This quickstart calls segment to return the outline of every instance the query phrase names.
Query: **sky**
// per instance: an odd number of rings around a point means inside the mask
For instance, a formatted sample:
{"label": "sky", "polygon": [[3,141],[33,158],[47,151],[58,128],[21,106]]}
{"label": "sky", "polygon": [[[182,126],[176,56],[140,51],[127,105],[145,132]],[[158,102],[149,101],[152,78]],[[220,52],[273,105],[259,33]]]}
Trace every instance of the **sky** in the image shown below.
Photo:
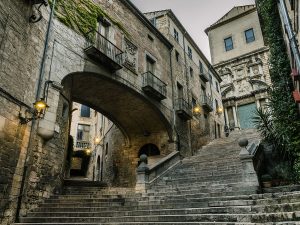
{"label": "sky", "polygon": [[208,27],[215,22],[224,15],[232,8],[235,6],[254,4],[254,0],[131,0],[142,12],[146,12],[159,10],[166,9],[171,9],[184,26],[189,33],[205,55],[210,62],[210,57],[209,44],[207,36],[204,31]]}

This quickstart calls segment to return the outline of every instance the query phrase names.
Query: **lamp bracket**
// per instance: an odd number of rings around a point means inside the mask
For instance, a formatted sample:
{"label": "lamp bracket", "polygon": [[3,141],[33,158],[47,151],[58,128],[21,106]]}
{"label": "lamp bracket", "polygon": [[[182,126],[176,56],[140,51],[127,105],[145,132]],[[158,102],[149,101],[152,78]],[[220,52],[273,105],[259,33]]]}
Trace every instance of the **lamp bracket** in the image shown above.
{"label": "lamp bracket", "polygon": [[33,7],[34,5],[34,10],[33,14],[29,17],[29,22],[32,23],[36,23],[40,21],[43,17],[41,11],[41,7],[44,6],[48,6],[48,2],[45,0],[33,0],[32,3]]}

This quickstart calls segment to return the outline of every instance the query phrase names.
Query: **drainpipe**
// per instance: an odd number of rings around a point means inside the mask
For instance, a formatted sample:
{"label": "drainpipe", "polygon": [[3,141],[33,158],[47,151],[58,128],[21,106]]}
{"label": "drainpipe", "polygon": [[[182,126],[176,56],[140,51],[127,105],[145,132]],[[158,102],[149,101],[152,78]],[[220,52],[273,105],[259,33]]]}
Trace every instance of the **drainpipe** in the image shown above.
{"label": "drainpipe", "polygon": [[279,0],[279,5],[278,3],[279,9],[279,11],[282,17],[284,25],[287,31],[288,36],[291,47],[295,60],[298,71],[300,70],[300,56],[296,38],[295,37],[291,23],[286,6],[285,1],[283,0]]}
{"label": "drainpipe", "polygon": [[[28,168],[30,153],[30,149],[33,136],[33,132],[35,125],[35,120],[33,120],[31,125],[29,138],[26,156],[25,157],[25,163],[23,172],[22,177],[21,185],[18,197],[17,207],[16,211],[15,220],[17,223],[19,219],[19,215],[21,207],[22,200],[24,193],[23,193],[26,187],[25,183],[26,179],[28,176]],[[43,54],[40,69],[35,97],[36,100],[39,100],[39,95],[40,95],[44,72],[45,63],[48,49],[48,45],[51,29],[52,22],[54,14],[55,8],[56,0],[53,0],[53,2],[49,19],[48,24],[45,40]]]}

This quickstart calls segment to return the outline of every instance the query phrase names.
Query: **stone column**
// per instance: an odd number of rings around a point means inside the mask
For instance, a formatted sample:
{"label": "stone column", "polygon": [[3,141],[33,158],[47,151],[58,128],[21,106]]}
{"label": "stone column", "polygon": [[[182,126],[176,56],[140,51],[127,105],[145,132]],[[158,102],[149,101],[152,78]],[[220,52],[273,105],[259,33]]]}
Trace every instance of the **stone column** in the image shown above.
{"label": "stone column", "polygon": [[261,108],[260,107],[260,100],[258,99],[257,98],[256,103],[257,109]]}
{"label": "stone column", "polygon": [[225,111],[225,119],[227,123],[228,127],[229,125],[229,123],[228,110],[226,106]]}
{"label": "stone column", "polygon": [[137,169],[136,176],[136,182],[135,191],[138,193],[145,193],[147,189],[147,187],[149,180],[148,171],[149,173],[149,168],[147,164],[147,156],[143,154],[143,155],[140,156],[140,162],[141,162]]}
{"label": "stone column", "polygon": [[235,106],[232,106],[233,113],[235,125],[235,129],[238,129],[239,127],[237,119],[236,108]]}

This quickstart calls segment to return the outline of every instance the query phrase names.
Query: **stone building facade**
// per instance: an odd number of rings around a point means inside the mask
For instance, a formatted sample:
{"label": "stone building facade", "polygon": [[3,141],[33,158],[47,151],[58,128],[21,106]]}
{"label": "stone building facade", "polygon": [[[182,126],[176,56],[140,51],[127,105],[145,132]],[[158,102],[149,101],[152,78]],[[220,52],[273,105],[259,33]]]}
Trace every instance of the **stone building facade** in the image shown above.
{"label": "stone building facade", "polygon": [[223,136],[224,120],[220,87],[221,78],[213,68],[209,62],[182,24],[171,10],[162,10],[153,12],[145,13],[146,16],[153,24],[172,44],[174,47],[171,54],[172,74],[174,81],[174,98],[178,101],[191,102],[193,112],[189,112],[190,115],[185,119],[181,113],[177,111],[175,119],[176,127],[182,142],[187,146],[191,146],[194,149],[198,149],[210,140],[216,138]]}
{"label": "stone building facade", "polygon": [[[185,33],[186,46],[177,44],[176,51],[173,47],[174,40],[165,36],[128,0],[98,1],[61,0],[53,1],[48,5],[43,1],[16,0],[16,1],[0,1],[0,100],[1,104],[0,111],[0,176],[0,212],[1,224],[11,224],[19,215],[23,215],[54,193],[59,193],[65,178],[69,177],[72,143],[69,133],[75,129],[71,126],[73,110],[73,102],[88,106],[109,119],[111,123],[103,128],[103,133],[99,134],[100,128],[95,129],[94,135],[99,135],[100,143],[93,147],[92,163],[93,167],[87,169],[87,175],[99,180],[98,165],[98,157],[103,163],[102,178],[110,185],[135,186],[136,170],[140,154],[153,151],[162,157],[179,150],[182,156],[189,156],[208,139],[222,134],[222,115],[216,113],[221,106],[221,102],[217,88],[210,88],[221,80],[191,38]],[[40,100],[45,101],[48,107],[39,114],[32,104]],[[94,116],[93,123],[101,125],[101,116]],[[200,114],[193,114],[196,108],[199,104],[203,107]],[[183,27],[173,18],[179,32],[184,32]],[[64,7],[73,8],[72,16],[64,11]],[[208,102],[207,94],[216,100]]]}
{"label": "stone building facade", "polygon": [[299,17],[300,13],[300,5],[299,1],[293,0],[278,0],[278,6],[283,28],[287,31],[284,33],[284,37],[287,47],[287,51],[290,59],[292,71],[291,75],[293,79],[294,87],[293,95],[294,99],[298,106],[299,111],[300,113],[300,77],[299,73],[300,69],[300,51],[299,49],[300,31]]}
{"label": "stone building facade", "polygon": [[79,104],[80,103],[73,102],[72,119],[70,130],[70,134],[73,140],[73,148],[72,159],[69,173],[70,178],[76,177],[79,178],[84,178],[88,180],[101,181],[106,180],[105,173],[107,164],[106,161],[107,156],[110,145],[107,141],[105,142],[108,133],[112,130],[114,125],[111,121],[101,114],[87,106]]}
{"label": "stone building facade", "polygon": [[[51,1],[51,5],[45,5],[43,1],[16,0],[16,1],[0,1],[0,75],[1,79],[0,98],[1,105],[0,110],[0,190],[0,210],[1,224],[11,224],[19,215],[23,215],[54,193],[59,193],[65,178],[68,178],[71,161],[70,149],[72,149],[70,134],[73,109],[71,105],[75,102],[93,109],[109,119],[113,124],[103,137],[103,142],[99,144],[100,149],[96,151],[95,159],[102,154],[104,163],[103,180],[111,185],[134,186],[136,179],[136,170],[140,153],[155,150],[163,157],[177,150],[184,156],[193,155],[192,142],[193,123],[177,119],[177,113],[188,114],[188,119],[193,117],[191,104],[197,105],[200,101],[200,94],[189,79],[187,71],[194,71],[195,82],[200,87],[201,82],[198,78],[198,68],[191,62],[184,61],[189,66],[175,81],[172,75],[171,59],[176,55],[171,42],[128,0],[115,0],[111,1],[101,0],[93,1],[63,0]],[[38,115],[32,104],[43,99],[49,107]],[[177,102],[177,80],[185,89],[186,101]],[[211,67],[202,56],[193,42],[189,40],[191,51],[196,57],[198,53],[206,69]],[[71,16],[63,10],[64,6],[74,9]],[[211,69],[212,80],[220,81],[216,73]],[[205,93],[215,93],[204,83]],[[214,119],[222,127],[222,120],[219,115]],[[199,136],[195,135],[193,139],[197,141],[206,135]],[[182,59],[187,56],[180,49]],[[81,15],[93,11],[85,17]],[[181,133],[176,130],[180,125]],[[77,8],[77,4],[86,4]],[[206,122],[209,127],[211,119]],[[88,174],[94,173],[89,169]],[[94,178],[100,176],[95,173]],[[53,9],[58,10],[56,15]],[[79,26],[78,22],[84,23]]]}
{"label": "stone building facade", "polygon": [[225,116],[225,122],[229,129],[245,129],[254,127],[252,120],[256,107],[264,106],[268,100],[267,90],[271,84],[268,66],[268,47],[265,46],[258,16],[255,5],[247,5],[233,8],[215,23],[205,30],[209,38],[212,62],[215,69],[220,75],[222,79],[221,87]]}

